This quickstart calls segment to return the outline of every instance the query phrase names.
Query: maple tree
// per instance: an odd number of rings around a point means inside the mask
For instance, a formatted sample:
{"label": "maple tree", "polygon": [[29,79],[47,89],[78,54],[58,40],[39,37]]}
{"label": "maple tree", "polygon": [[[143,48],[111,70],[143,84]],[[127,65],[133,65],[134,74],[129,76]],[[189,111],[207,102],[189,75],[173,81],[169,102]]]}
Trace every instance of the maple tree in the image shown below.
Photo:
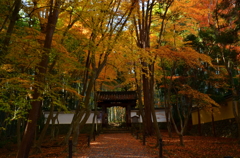
{"label": "maple tree", "polygon": [[[54,19],[53,14],[57,15],[60,7],[60,1],[55,2],[58,7],[54,7],[53,0],[45,3],[40,4],[36,2],[32,3],[26,3],[24,7],[24,12],[30,16],[28,17],[24,16],[23,18],[24,20],[19,21],[19,26],[25,28],[22,30],[17,30],[15,36],[16,38],[12,42],[11,47],[8,48],[9,52],[6,57],[9,61],[13,62],[15,59],[20,57],[21,60],[15,61],[13,66],[13,71],[19,70],[16,66],[20,66],[20,70],[22,72],[16,79],[12,78],[11,81],[14,85],[15,80],[18,79],[20,83],[24,83],[25,84],[20,84],[20,88],[25,89],[27,93],[23,93],[19,95],[19,89],[15,89],[18,95],[24,98],[23,101],[23,108],[19,106],[18,100],[15,100],[13,105],[18,106],[13,119],[17,119],[18,120],[25,117],[24,114],[18,113],[22,110],[28,111],[30,108],[28,119],[30,120],[27,123],[25,135],[22,141],[23,145],[20,146],[19,153],[19,157],[22,157],[23,155],[27,156],[31,146],[33,137],[35,132],[35,128],[37,121],[39,117],[42,104],[42,97],[49,95],[52,97],[54,105],[60,105],[61,103],[56,99],[58,96],[57,92],[61,89],[55,85],[60,85],[56,79],[57,77],[52,74],[52,76],[48,74],[52,73],[53,68],[56,63],[50,56],[54,56],[54,52],[64,52],[64,49],[54,41],[52,41],[52,38],[54,31],[58,18]],[[27,99],[30,99],[32,104],[32,108],[26,106],[28,102]],[[39,25],[35,24],[32,19],[39,19]],[[45,10],[45,7],[48,3],[50,7],[49,10]],[[8,77],[2,83],[8,83]],[[50,51],[52,44],[54,47],[53,51]],[[68,92],[75,92],[68,88]],[[22,36],[23,33],[25,36],[23,39]],[[48,15],[49,11],[53,12]],[[43,36],[48,35],[46,38]],[[24,25],[28,23],[30,25]],[[50,60],[51,64],[48,64]],[[32,78],[34,75],[34,81]],[[44,7],[40,6],[43,5]]]}
{"label": "maple tree", "polygon": [[[48,65],[49,55],[52,43],[52,40],[58,17],[60,6],[61,5],[60,1],[55,1],[55,4],[53,4],[53,0],[50,4],[50,9],[47,26],[42,30],[46,29],[46,37],[44,43],[42,55],[41,59],[36,68],[36,73],[35,81],[39,84],[44,84],[45,79],[44,74],[46,74]],[[32,107],[29,113],[28,122],[26,126],[25,132],[19,150],[17,157],[28,157],[29,151],[30,151],[31,143],[32,142],[34,137],[35,129],[41,108],[41,101],[37,101],[37,100],[41,95],[40,90],[42,89],[38,86],[36,85],[32,87],[34,92],[33,95]]]}
{"label": "maple tree", "polygon": [[[85,8],[83,15],[85,19],[81,21],[85,28],[89,30],[88,36],[88,46],[90,47],[84,48],[87,50],[86,65],[82,79],[83,87],[81,92],[82,96],[85,93],[83,103],[83,108],[76,110],[72,125],[74,127],[73,132],[73,144],[77,145],[77,140],[79,128],[81,129],[87,120],[90,114],[90,109],[89,102],[90,98],[93,88],[95,82],[101,72],[107,63],[108,57],[112,52],[117,41],[135,5],[136,1],[132,1],[129,5],[123,4],[119,1],[111,2],[113,1],[108,1],[96,5],[86,1],[86,5],[88,5],[88,8]],[[68,135],[65,140],[67,141],[71,133],[71,130],[69,130]],[[80,127],[76,125],[81,121]],[[89,8],[95,8],[95,10],[89,10]],[[86,112],[83,119],[82,120],[82,116]],[[90,20],[84,20],[88,18]]]}
{"label": "maple tree", "polygon": [[[139,48],[142,48],[140,57],[141,65],[142,73],[141,71],[142,79],[141,77],[143,90],[144,115],[142,114],[144,118],[144,129],[147,134],[152,135],[153,131],[152,124],[152,117],[154,122],[155,132],[160,140],[161,136],[157,122],[154,107],[154,82],[155,78],[154,76],[155,72],[154,68],[155,63],[156,55],[153,54],[152,47],[156,47],[157,49],[161,49],[160,47],[162,44],[162,37],[164,29],[166,16],[169,8],[174,1],[170,0],[164,1],[141,1],[140,5],[139,5],[134,18],[133,22],[135,27],[136,37],[136,43]],[[160,27],[159,31],[153,30],[152,32],[153,24],[153,19],[163,19],[160,23]],[[153,36],[149,35],[156,32],[158,33],[157,42],[153,41],[156,40]],[[141,90],[141,86],[138,86],[138,95],[142,97]],[[158,17],[156,13],[160,13],[160,16]],[[157,6],[159,12],[156,11]],[[135,80],[139,83],[139,80]]]}
{"label": "maple tree", "polygon": [[[192,27],[192,25],[186,25],[188,22],[188,20],[181,20],[185,18],[191,19],[191,15],[189,15],[182,5],[184,4],[192,5],[192,3],[188,2],[181,3],[178,1],[171,6],[171,3],[169,3],[169,10],[165,14],[166,17],[161,21],[165,21],[165,28],[160,29],[163,33],[159,36],[158,40],[162,46],[161,45],[162,50],[158,49],[154,50],[160,58],[159,62],[162,69],[163,79],[157,82],[163,83],[164,102],[166,113],[166,118],[168,122],[169,135],[171,136],[171,129],[170,125],[173,124],[176,131],[179,135],[181,145],[184,145],[183,141],[183,137],[188,120],[191,113],[193,102],[196,102],[196,98],[192,97],[186,96],[179,97],[179,92],[184,89],[186,85],[194,86],[189,84],[191,79],[189,75],[193,69],[199,69],[202,65],[203,61],[211,65],[211,59],[205,55],[198,53],[189,47],[184,47],[185,44],[183,40],[184,36],[191,32],[197,32]],[[206,96],[207,100],[203,101],[207,103],[214,103],[217,105],[210,97]],[[180,128],[177,128],[175,119],[176,119],[180,120],[179,125]],[[173,116],[174,111],[177,111],[177,117],[175,118]],[[195,93],[204,96],[204,94],[194,91],[192,95]],[[175,27],[181,25],[184,27]],[[155,26],[154,31],[157,27]],[[182,107],[186,107],[185,109]]]}
{"label": "maple tree", "polygon": [[[144,48],[142,57],[139,59],[146,60],[145,65],[142,66],[143,72],[143,86],[144,84],[144,78],[150,82],[145,85],[151,86],[150,91],[149,89],[145,87],[145,91],[147,89],[143,96],[147,93],[146,96],[144,104],[146,110],[146,104],[152,103],[150,107],[153,108],[154,98],[153,99],[154,81],[155,80],[154,73],[154,66],[157,55],[162,61],[166,58],[169,58],[170,55],[177,55],[176,58],[182,58],[185,62],[189,59],[183,58],[185,57],[178,54],[177,52],[180,52],[181,48],[180,48],[183,44],[183,38],[180,36],[183,32],[190,27],[180,27],[179,31],[176,28],[176,23],[184,23],[182,21],[184,13],[181,9],[186,2],[180,4],[183,6],[179,6],[180,2],[170,1],[163,1],[159,3],[151,3],[147,1],[143,1],[141,6],[142,6],[138,14],[138,20],[137,17],[134,23],[135,24],[137,33],[136,34],[137,44],[140,48]],[[166,110],[167,122],[169,119],[172,112],[167,110],[172,106],[170,102],[170,98],[166,97],[165,100],[169,100],[169,104],[165,104],[166,106]],[[152,20],[148,19],[153,19],[160,22],[152,23]],[[152,97],[152,99],[148,100],[147,97],[150,94]],[[155,112],[151,109],[152,113],[151,114],[153,117]],[[190,52],[194,52],[189,49],[184,49]],[[170,62],[175,60],[172,58],[170,58]],[[153,127],[145,127],[149,130]],[[141,20],[141,19],[145,18],[141,24]],[[168,90],[170,92],[172,84]],[[150,32],[154,35],[149,36]],[[146,7],[146,13],[143,12]],[[183,14],[181,19],[181,15],[179,11]],[[170,49],[175,50],[177,54]],[[148,123],[144,123],[147,125],[152,123]],[[154,52],[159,52],[153,55]],[[170,120],[168,125],[171,125]],[[195,58],[194,55],[192,54],[193,58]],[[170,45],[172,48],[168,48]],[[170,97],[170,93],[167,95]],[[184,51],[183,54],[186,56]],[[150,109],[147,110],[149,113]],[[151,43],[151,48],[149,47]],[[160,62],[163,64],[165,62]],[[177,67],[172,68],[176,69]],[[152,93],[148,93],[152,91]],[[139,14],[142,13],[143,15]],[[168,47],[164,46],[167,45]],[[157,126],[154,127],[158,128]]]}
{"label": "maple tree", "polygon": [[200,43],[202,53],[205,53],[211,56],[214,60],[215,69],[214,72],[210,72],[212,79],[211,85],[215,89],[211,92],[219,95],[226,94],[226,92],[230,92],[232,95],[232,105],[235,118],[239,129],[239,113],[236,112],[239,107],[238,91],[239,87],[239,74],[237,70],[239,65],[238,56],[239,51],[238,47],[239,43],[239,12],[237,11],[239,8],[239,2],[237,1],[225,0],[227,1],[213,1],[210,3],[203,3],[200,6],[209,12],[208,17],[207,15],[203,16],[206,20],[206,23],[203,24],[199,33],[199,37],[195,40],[202,40],[198,43]]}
{"label": "maple tree", "polygon": [[[134,18],[134,22],[136,35],[137,39],[137,45],[144,50],[150,47],[150,29],[152,18],[152,9],[155,3],[155,1],[140,1],[140,5],[139,3],[137,12]],[[142,75],[143,93],[144,101],[143,99],[144,105],[144,126],[144,132],[146,132],[146,134],[151,135],[153,134],[153,130],[151,116],[151,106],[153,106],[153,85],[152,81],[150,77],[150,73],[153,73],[152,64],[146,63],[148,59],[143,57],[141,60],[142,70]],[[148,53],[146,50],[144,53]]]}
{"label": "maple tree", "polygon": [[[162,80],[164,81],[160,85],[165,96],[164,100],[165,106],[169,108],[167,112],[169,112],[168,114],[171,119],[171,123],[173,124],[176,131],[179,134],[180,140],[184,134],[193,105],[198,105],[201,97],[207,98],[200,104],[203,106],[208,106],[214,103],[217,105],[208,95],[202,93],[195,90],[191,90],[190,86],[194,86],[191,83],[195,82],[192,74],[191,76],[191,72],[194,72],[194,69],[198,69],[202,65],[202,61],[211,63],[211,58],[202,54],[198,53],[192,49],[183,47],[183,48],[177,50],[177,52],[170,50],[169,49],[169,53],[164,52],[158,53],[163,59],[161,65],[164,71]],[[179,120],[180,120],[179,128],[177,128],[175,119]],[[178,116],[176,118],[172,117],[175,110]],[[183,141],[179,142],[183,145]],[[168,54],[171,53],[171,56]]]}
{"label": "maple tree", "polygon": [[[120,7],[120,3],[118,2],[113,3],[109,2],[109,5],[102,4],[96,5],[96,10],[99,11],[99,17],[92,18],[92,14],[94,17],[96,12],[92,11],[91,15],[84,13],[90,9],[88,8],[94,5],[89,2],[83,3],[79,2],[78,5],[82,5],[82,12],[80,12],[80,16],[77,12],[79,8],[73,8],[69,10],[69,3],[63,4],[61,7],[66,9],[71,14],[61,13],[60,16],[62,18],[67,15],[70,19],[69,23],[66,28],[61,41],[60,40],[60,44],[64,44],[64,36],[66,36],[67,32],[79,18],[83,17],[81,16],[89,17],[90,21],[86,21],[82,20],[80,25],[84,25],[86,30],[90,29],[85,36],[86,40],[89,35],[89,40],[85,43],[89,43],[88,46],[95,44],[95,49],[88,48],[84,48],[80,47],[80,49],[86,49],[88,54],[86,58],[86,66],[82,66],[84,67],[74,72],[84,72],[81,84],[86,86],[81,89],[80,94],[86,94],[82,101],[77,105],[77,109],[74,116],[78,116],[73,119],[74,124],[74,137],[72,138],[78,137],[78,126],[76,125],[85,113],[86,114],[81,124],[83,126],[89,116],[91,107],[89,105],[89,101],[93,85],[93,84],[106,63],[108,55],[110,54],[113,48],[113,45],[116,41],[127,20],[127,18],[130,14],[133,7],[130,7],[129,11],[127,7]],[[49,68],[47,72],[43,65],[40,64],[40,68],[43,72],[40,73],[39,79],[43,79],[42,75],[56,72],[55,64],[61,70],[63,67],[59,64],[61,64],[63,58],[68,59],[67,53],[64,47],[56,43],[52,43],[57,47],[58,47],[62,50],[57,50],[64,53],[64,55],[60,54],[50,54],[54,57],[52,58],[49,57],[50,53],[48,53],[41,62],[46,65],[44,66]],[[40,23],[41,31],[43,35],[44,33],[51,30],[46,29],[49,10],[43,8],[49,3],[39,4],[34,1],[34,2],[26,6],[25,11],[31,15],[31,18],[38,18]],[[67,73],[71,73],[70,69],[73,73],[75,68],[71,66],[66,69]],[[60,90],[59,87],[51,86],[48,80],[48,84],[51,89]],[[114,19],[122,14],[122,18],[116,23],[115,23]],[[64,85],[64,90],[66,91],[76,93],[65,86]],[[101,12],[100,8],[105,9],[111,12]],[[118,15],[118,11],[123,11],[125,8],[126,12]],[[109,21],[103,19],[103,16],[109,16]],[[113,40],[113,42],[106,42],[102,40],[106,38],[110,41]],[[38,36],[38,40],[40,41],[44,39],[42,36]],[[102,52],[98,50],[98,48],[101,43]],[[73,77],[77,78],[79,81],[79,77],[75,73]],[[71,135],[72,132],[72,127],[68,130]],[[103,60],[94,58],[101,56]],[[46,62],[50,59],[51,63],[48,65]],[[39,94],[32,99],[37,99],[40,94]],[[80,56],[80,58],[75,60],[81,60],[83,56]],[[38,113],[38,110],[32,109],[36,113]],[[65,139],[68,140],[69,136],[68,134]],[[78,143],[75,140],[78,140],[74,138],[74,143]],[[74,30],[79,29],[79,27],[75,27]],[[134,6],[134,0],[131,6]],[[79,51],[78,53],[83,53],[83,51]],[[67,79],[65,74],[63,78]],[[118,31],[117,35],[114,31]],[[35,130],[31,130],[33,134]],[[89,76],[92,79],[88,80]],[[41,100],[36,103],[41,103]],[[31,32],[35,30],[30,29]],[[107,8],[111,6],[113,8]],[[94,71],[90,71],[91,68]],[[57,72],[61,72],[58,69]],[[60,77],[63,74],[59,74]],[[56,75],[52,77],[58,77]],[[48,76],[50,80],[51,76]],[[38,143],[38,147],[39,145],[42,143]],[[21,152],[25,152],[22,149]],[[36,76],[35,81],[38,77]],[[44,81],[41,80],[39,83]],[[114,10],[116,14],[113,13]],[[81,31],[78,33],[82,33]],[[54,82],[51,84],[55,84]],[[40,140],[37,142],[41,142]],[[77,14],[73,13],[76,12]],[[52,106],[54,105],[50,104]],[[30,143],[32,142],[28,141]]]}

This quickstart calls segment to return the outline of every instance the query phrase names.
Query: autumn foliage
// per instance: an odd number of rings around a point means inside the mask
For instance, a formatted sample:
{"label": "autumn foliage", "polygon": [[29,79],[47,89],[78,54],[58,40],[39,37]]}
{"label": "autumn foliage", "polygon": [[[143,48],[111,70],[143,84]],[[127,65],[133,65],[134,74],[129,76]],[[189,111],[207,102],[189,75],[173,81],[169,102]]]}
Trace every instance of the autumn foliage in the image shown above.
{"label": "autumn foliage", "polygon": [[[231,102],[232,112],[235,119],[240,143],[240,64],[240,49],[239,37],[240,23],[239,0],[116,0],[97,0],[93,1],[77,0],[0,0],[0,133],[3,150],[19,150],[19,158],[28,156],[29,151],[39,152],[44,151],[41,156],[50,156],[60,152],[65,155],[67,141],[71,138],[74,144],[74,152],[78,147],[85,150],[86,146],[80,143],[86,141],[77,135],[83,128],[92,111],[97,117],[97,98],[96,91],[136,91],[138,96],[137,107],[143,119],[145,133],[149,135],[148,142],[158,144],[152,134],[156,134],[158,139],[163,137],[165,144],[164,154],[170,157],[178,157],[198,155],[202,157],[212,156],[214,157],[231,155],[236,156],[235,141],[230,139],[195,137],[184,136],[187,131],[186,127],[193,109],[212,111],[219,108],[226,100],[226,95]],[[57,113],[74,111],[74,117],[66,135],[59,137],[55,129],[51,127],[51,134],[48,133],[50,120],[57,120]],[[159,129],[154,111],[155,107],[165,108],[167,127],[170,136],[174,129],[180,138],[182,147],[175,145],[176,138],[168,139]],[[227,148],[230,144],[234,146],[229,150],[222,150],[216,154],[214,150]],[[51,138],[52,142],[44,143],[45,138]],[[47,118],[42,114],[46,111],[50,112]],[[93,135],[94,128],[88,134]],[[203,147],[210,144],[213,146]]]}

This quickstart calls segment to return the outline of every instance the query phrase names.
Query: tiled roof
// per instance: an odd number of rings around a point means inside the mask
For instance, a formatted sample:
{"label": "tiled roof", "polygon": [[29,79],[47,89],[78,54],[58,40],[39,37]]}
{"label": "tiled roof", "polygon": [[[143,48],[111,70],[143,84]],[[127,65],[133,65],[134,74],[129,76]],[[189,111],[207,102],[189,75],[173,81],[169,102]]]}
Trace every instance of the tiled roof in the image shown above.
{"label": "tiled roof", "polygon": [[99,97],[98,101],[109,101],[107,100],[111,101],[114,100],[114,101],[118,100],[116,101],[131,100],[135,100],[137,99],[136,94],[136,92],[134,91],[111,91],[113,92],[107,91],[102,91],[97,93],[99,94],[98,99]]}

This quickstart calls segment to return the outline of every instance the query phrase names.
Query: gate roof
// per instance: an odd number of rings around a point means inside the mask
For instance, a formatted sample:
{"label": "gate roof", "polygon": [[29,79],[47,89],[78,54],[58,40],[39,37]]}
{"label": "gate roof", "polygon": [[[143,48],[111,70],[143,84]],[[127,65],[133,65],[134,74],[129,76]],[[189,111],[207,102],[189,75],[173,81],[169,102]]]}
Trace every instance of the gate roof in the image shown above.
{"label": "gate roof", "polygon": [[98,106],[103,106],[101,105],[110,106],[124,106],[128,105],[135,106],[136,104],[137,96],[135,91],[99,91],[98,94]]}

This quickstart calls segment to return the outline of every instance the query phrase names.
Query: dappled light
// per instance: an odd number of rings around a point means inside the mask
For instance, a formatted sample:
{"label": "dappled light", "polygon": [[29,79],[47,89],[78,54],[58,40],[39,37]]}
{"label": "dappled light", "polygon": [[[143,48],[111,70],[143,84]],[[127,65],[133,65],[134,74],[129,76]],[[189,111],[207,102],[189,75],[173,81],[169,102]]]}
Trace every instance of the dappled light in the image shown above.
{"label": "dappled light", "polygon": [[[74,158],[100,157],[98,158],[113,157],[117,157],[121,158],[126,157],[133,158],[137,157],[142,158],[154,158],[158,157],[159,152],[158,148],[154,147],[157,140],[155,136],[147,137],[145,147],[142,143],[142,139],[136,139],[136,136],[134,136],[129,133],[115,133],[111,134],[101,134],[97,136],[95,141],[92,140],[89,148],[87,144],[87,138],[85,134],[81,134],[79,138],[79,143],[77,146],[77,152],[72,154]],[[179,145],[179,139],[177,134],[173,133],[173,137],[169,139],[167,131],[162,131],[163,141],[163,153],[164,157],[169,158],[201,158],[206,157],[217,158],[221,158],[225,156],[231,156],[235,158],[239,158],[240,149],[236,139],[228,138],[207,137],[203,136],[184,136],[185,143],[184,147]],[[29,158],[55,157],[59,158],[63,158],[67,157],[68,153],[66,149],[68,149],[68,146],[61,146],[51,147],[51,144],[44,143],[45,148],[42,148],[42,153],[36,154],[31,154]],[[14,158],[16,153],[9,150],[1,150],[0,157],[5,157]],[[61,140],[60,136],[58,140]]]}
{"label": "dappled light", "polygon": [[[96,141],[91,142],[90,148],[85,149],[87,150],[82,150],[82,152],[78,152],[76,153],[76,157],[86,156],[87,157],[117,157],[121,158],[126,157],[130,157],[135,158],[133,157],[146,158],[153,157],[150,153],[149,149],[147,149],[147,147],[142,145],[140,141],[136,139],[129,133],[115,133],[109,134],[111,133],[107,134],[103,134],[98,137]],[[99,142],[96,145],[95,142]]]}
{"label": "dappled light", "polygon": [[98,142],[92,142],[91,145],[100,145],[104,143]]}

